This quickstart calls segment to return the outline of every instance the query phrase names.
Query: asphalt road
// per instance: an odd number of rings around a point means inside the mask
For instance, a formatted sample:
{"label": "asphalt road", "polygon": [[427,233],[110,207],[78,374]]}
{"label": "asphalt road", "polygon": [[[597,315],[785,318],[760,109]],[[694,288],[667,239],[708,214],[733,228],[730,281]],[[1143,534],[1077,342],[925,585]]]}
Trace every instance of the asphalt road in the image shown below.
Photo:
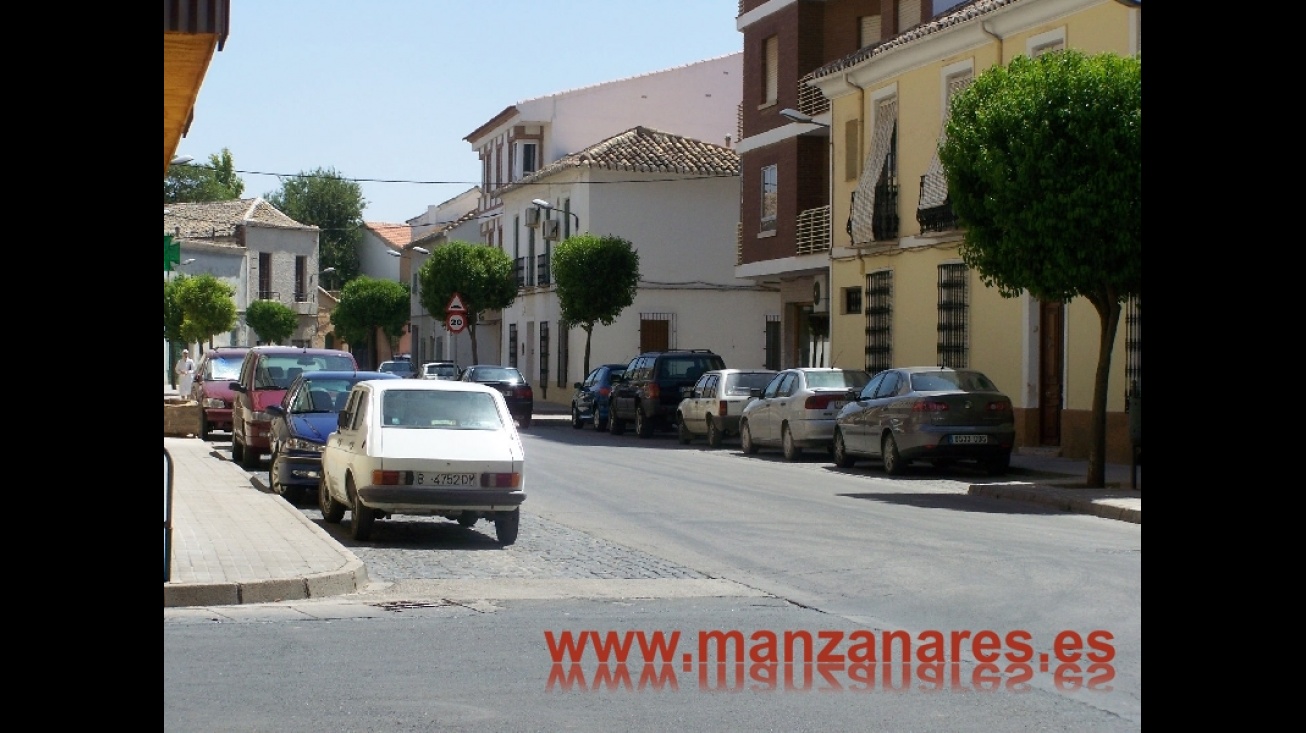
{"label": "asphalt road", "polygon": [[[668,722],[692,729],[852,729],[886,729],[1023,730],[1028,728],[1134,730],[1141,727],[1141,526],[966,495],[978,472],[939,473],[927,468],[894,480],[867,466],[838,470],[823,455],[788,464],[776,452],[744,457],[736,447],[679,446],[669,433],[650,439],[576,431],[560,422],[527,430],[528,494],[520,541],[499,549],[489,523],[465,530],[449,520],[399,517],[379,523],[372,542],[349,541],[348,524],[323,526],[367,563],[374,590],[330,603],[225,609],[220,618],[179,615],[165,619],[165,725],[172,730],[254,730],[274,720],[278,729],[426,729],[426,723],[500,730],[664,729]],[[681,670],[679,691],[642,693],[598,683],[598,689],[549,687],[551,661],[542,637],[547,630],[678,630],[691,645],[707,630],[776,631],[905,631],[916,646],[906,680],[881,671],[874,683],[850,666],[810,685],[776,685],[744,671],[743,698],[772,692],[751,705]],[[681,589],[713,581],[733,584],[736,598],[676,598],[674,592],[640,601],[594,600],[596,587],[644,581]],[[441,600],[440,582],[476,582],[550,589],[471,608]],[[248,695],[252,719],[225,728],[202,725],[220,700]],[[223,644],[251,656],[247,677],[233,676],[231,664],[212,657]],[[926,662],[934,631],[951,647],[941,678]],[[990,631],[997,640],[997,667],[981,663],[991,647],[970,643]],[[349,685],[360,669],[369,676],[365,689]],[[290,675],[294,684],[267,687],[279,675]],[[209,699],[215,679],[224,691]],[[320,522],[315,507],[300,509]]]}

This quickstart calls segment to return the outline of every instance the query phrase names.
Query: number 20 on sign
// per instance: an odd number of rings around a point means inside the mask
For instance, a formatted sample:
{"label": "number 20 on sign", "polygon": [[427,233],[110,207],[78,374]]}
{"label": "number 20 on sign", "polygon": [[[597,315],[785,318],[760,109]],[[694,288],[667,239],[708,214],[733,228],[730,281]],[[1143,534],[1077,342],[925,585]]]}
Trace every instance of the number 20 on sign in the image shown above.
{"label": "number 20 on sign", "polygon": [[456,334],[461,332],[466,329],[467,323],[466,318],[464,314],[456,313],[447,315],[446,326],[449,331]]}

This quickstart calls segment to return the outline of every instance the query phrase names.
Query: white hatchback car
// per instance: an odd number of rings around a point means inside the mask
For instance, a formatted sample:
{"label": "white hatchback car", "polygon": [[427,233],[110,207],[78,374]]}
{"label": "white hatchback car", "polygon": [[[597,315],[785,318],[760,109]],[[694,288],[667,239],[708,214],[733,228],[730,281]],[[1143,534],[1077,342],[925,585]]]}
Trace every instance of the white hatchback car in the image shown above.
{"label": "white hatchback car", "polygon": [[346,509],[351,510],[351,536],[359,541],[369,539],[375,520],[398,514],[444,516],[470,528],[480,517],[493,520],[499,544],[510,545],[517,540],[521,505],[524,500],[524,446],[504,399],[496,389],[475,383],[438,380],[376,380],[355,384],[322,453],[322,478],[319,487],[319,504],[326,522],[341,523]]}

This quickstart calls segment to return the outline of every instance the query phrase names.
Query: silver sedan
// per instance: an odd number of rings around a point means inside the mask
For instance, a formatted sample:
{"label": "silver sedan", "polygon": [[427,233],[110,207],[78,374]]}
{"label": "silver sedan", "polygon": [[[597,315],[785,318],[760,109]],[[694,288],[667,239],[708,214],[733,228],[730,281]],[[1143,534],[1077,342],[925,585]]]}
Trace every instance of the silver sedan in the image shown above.
{"label": "silver sedan", "polygon": [[977,461],[993,475],[1004,474],[1008,470],[1015,434],[1012,402],[983,374],[975,370],[934,367],[908,367],[880,371],[837,416],[834,438],[834,462],[841,467],[851,467],[857,459],[881,459],[887,474],[899,474],[913,460],[925,460],[940,466],[959,460]]}
{"label": "silver sedan", "polygon": [[758,397],[745,406],[740,419],[741,447],[745,453],[754,454],[762,447],[780,447],[787,460],[797,460],[805,448],[831,450],[836,415],[846,402],[850,391],[860,391],[870,380],[870,375],[862,370],[848,370],[837,368],[796,368],[782,371],[772,379]]}

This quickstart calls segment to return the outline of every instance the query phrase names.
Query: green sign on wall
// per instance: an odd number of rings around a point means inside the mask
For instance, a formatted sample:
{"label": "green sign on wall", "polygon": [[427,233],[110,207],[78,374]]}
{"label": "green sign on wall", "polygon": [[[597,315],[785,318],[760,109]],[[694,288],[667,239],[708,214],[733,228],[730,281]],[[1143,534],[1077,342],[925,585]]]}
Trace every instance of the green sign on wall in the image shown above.
{"label": "green sign on wall", "polygon": [[180,241],[174,242],[173,235],[165,234],[164,241],[164,272],[172,272],[173,266],[180,263]]}

